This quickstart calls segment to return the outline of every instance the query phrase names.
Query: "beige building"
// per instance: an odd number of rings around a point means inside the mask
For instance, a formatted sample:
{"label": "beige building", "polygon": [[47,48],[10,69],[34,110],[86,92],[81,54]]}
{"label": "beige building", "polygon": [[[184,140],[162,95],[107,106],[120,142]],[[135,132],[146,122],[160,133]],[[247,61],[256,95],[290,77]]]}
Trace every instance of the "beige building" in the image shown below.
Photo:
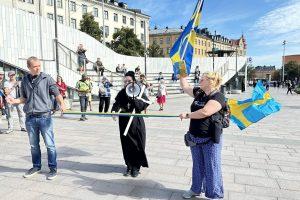
{"label": "beige building", "polygon": [[[238,56],[246,56],[246,44],[243,34],[240,39],[236,40],[229,39],[223,36],[219,35],[211,35],[206,27],[198,31],[195,41],[194,52],[194,57],[206,57],[213,56],[213,53],[217,57],[234,56],[237,50]],[[156,42],[162,49],[165,57],[168,57],[171,49],[173,45],[176,41],[182,32],[184,27],[178,28],[180,29],[170,28],[166,27],[165,29],[160,29],[154,28],[156,29],[150,31],[150,45]],[[214,50],[213,48],[214,45]]]}
{"label": "beige building", "polygon": [[[127,4],[123,2],[119,2],[118,0],[104,0],[104,7],[102,7],[102,0],[56,0],[57,4],[57,19],[59,23],[78,29],[80,28],[80,20],[82,19],[82,15],[86,13],[92,13],[99,25],[102,30],[103,24],[103,15],[104,17],[104,23],[105,41],[110,42],[114,33],[118,30],[124,27],[132,28],[139,39],[144,43],[145,35],[146,37],[146,44],[149,44],[149,24],[150,16],[144,14],[138,9],[132,9],[128,8]],[[47,18],[54,19],[54,0],[1,0],[0,4],[2,4],[18,8],[25,11],[35,14],[38,14]]]}

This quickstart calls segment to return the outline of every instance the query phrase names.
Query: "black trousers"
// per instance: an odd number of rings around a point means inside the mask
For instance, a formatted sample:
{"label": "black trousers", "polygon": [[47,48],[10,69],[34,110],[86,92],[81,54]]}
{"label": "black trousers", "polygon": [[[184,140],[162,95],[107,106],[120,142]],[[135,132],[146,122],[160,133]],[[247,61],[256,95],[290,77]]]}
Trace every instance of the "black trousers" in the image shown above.
{"label": "black trousers", "polygon": [[99,108],[99,112],[103,112],[103,106],[104,108],[104,112],[107,113],[110,105],[110,97],[102,97],[100,96]]}

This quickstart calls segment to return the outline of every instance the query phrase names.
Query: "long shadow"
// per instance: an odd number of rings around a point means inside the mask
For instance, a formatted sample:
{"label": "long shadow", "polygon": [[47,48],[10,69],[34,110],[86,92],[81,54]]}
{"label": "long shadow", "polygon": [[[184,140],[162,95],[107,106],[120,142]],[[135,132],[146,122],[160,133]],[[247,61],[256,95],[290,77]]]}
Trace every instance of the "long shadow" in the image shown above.
{"label": "long shadow", "polygon": [[[138,179],[125,179],[103,180],[97,179],[84,176],[77,174],[76,177],[82,179],[74,181],[75,184],[84,185],[86,189],[93,192],[98,195],[105,195],[109,194],[121,196],[124,196],[135,199],[139,198],[156,199],[170,199],[173,194],[173,199],[182,199],[181,194],[185,191],[176,189],[168,188],[158,182],[148,179],[144,180]],[[88,183],[94,183],[90,185],[85,185]],[[196,198],[200,200],[205,200],[202,198]]]}

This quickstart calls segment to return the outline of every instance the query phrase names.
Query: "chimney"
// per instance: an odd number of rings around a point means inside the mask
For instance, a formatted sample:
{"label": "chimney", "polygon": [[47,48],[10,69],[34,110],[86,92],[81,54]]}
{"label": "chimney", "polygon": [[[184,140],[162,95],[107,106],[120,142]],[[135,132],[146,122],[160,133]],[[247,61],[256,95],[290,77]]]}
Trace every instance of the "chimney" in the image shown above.
{"label": "chimney", "polygon": [[157,30],[158,29],[156,25],[155,24],[154,30]]}
{"label": "chimney", "polygon": [[167,31],[169,29],[167,25],[166,28]]}

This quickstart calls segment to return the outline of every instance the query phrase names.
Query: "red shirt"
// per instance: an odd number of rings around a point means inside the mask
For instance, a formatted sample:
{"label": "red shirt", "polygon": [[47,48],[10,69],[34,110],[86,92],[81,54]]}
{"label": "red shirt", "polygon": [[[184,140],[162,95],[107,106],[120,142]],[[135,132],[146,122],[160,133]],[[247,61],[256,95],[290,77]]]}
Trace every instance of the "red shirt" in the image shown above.
{"label": "red shirt", "polygon": [[66,97],[65,93],[67,89],[67,87],[65,83],[63,82],[60,83],[60,85],[57,81],[56,83],[57,85],[61,95],[63,96],[61,97]]}

